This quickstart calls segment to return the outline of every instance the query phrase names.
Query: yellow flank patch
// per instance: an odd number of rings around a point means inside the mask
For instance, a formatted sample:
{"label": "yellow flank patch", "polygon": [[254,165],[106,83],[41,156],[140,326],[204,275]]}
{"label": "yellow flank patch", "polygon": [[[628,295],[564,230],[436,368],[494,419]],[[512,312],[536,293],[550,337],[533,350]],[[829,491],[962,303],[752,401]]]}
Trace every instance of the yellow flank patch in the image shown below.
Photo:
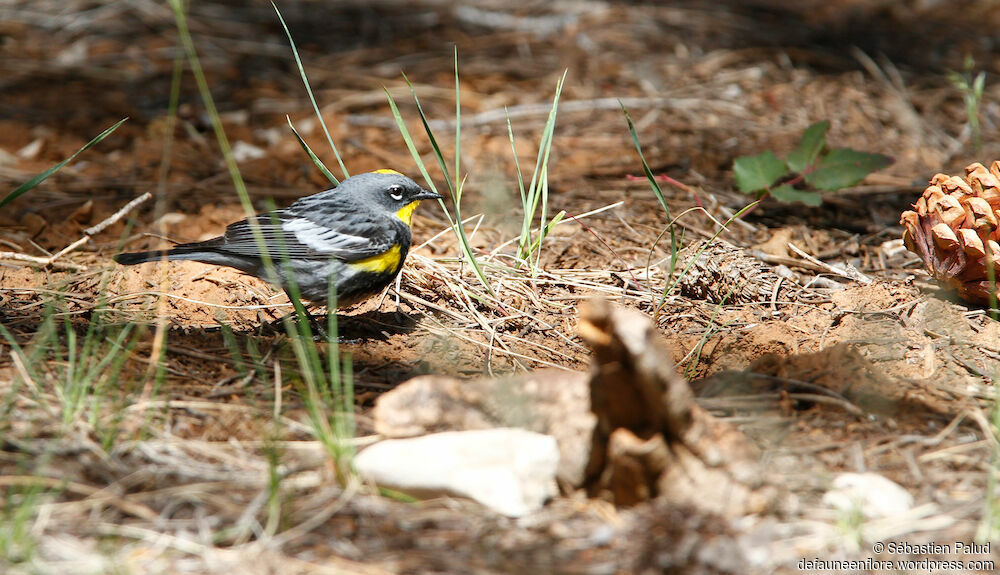
{"label": "yellow flank patch", "polygon": [[386,174],[403,175],[399,172],[391,169],[377,169],[372,172],[373,173],[382,174]]}
{"label": "yellow flank patch", "polygon": [[404,223],[408,226],[410,225],[412,216],[420,201],[418,200],[410,203],[405,206],[397,211],[397,217]]}
{"label": "yellow flank patch", "polygon": [[401,248],[400,244],[395,244],[388,250],[380,254],[349,263],[350,267],[358,271],[377,273],[394,272],[400,264]]}

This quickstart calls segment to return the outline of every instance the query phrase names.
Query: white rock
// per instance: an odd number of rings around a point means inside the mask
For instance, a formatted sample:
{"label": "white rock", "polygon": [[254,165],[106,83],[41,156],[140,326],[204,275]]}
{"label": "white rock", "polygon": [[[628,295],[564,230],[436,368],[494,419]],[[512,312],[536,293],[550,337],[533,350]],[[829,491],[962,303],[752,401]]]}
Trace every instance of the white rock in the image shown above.
{"label": "white rock", "polygon": [[842,473],[835,478],[831,488],[823,497],[824,503],[838,510],[847,512],[857,510],[863,513],[866,518],[879,518],[901,514],[912,508],[914,500],[911,494],[898,484],[880,475],[873,473]]}
{"label": "white rock", "polygon": [[590,409],[589,377],[583,373],[552,369],[541,369],[516,377],[493,379],[463,380],[435,375],[418,376],[381,395],[376,401],[373,415],[376,432],[388,438],[404,438],[440,432],[500,428],[520,428],[555,437],[560,451],[560,460],[557,475],[560,482],[574,487],[583,485],[590,456],[593,432],[597,419]]}
{"label": "white rock", "polygon": [[45,139],[40,137],[34,140],[17,151],[16,154],[19,158],[30,160],[36,159],[45,144]]}
{"label": "white rock", "polygon": [[418,497],[458,496],[472,499],[504,515],[518,517],[539,509],[545,501],[557,493],[555,475],[559,460],[557,443],[553,437],[521,429],[500,428],[484,430],[446,432],[413,438],[386,440],[368,447],[355,458],[355,466],[362,478],[383,486]]}
{"label": "white rock", "polygon": [[263,158],[267,156],[267,152],[263,149],[259,147],[241,140],[234,143],[232,147],[232,151],[233,157],[236,162],[241,163],[249,160],[253,160]]}
{"label": "white rock", "polygon": [[61,68],[72,68],[82,66],[86,64],[88,60],[90,44],[93,42],[93,38],[88,35],[76,41],[60,50],[52,61]]}

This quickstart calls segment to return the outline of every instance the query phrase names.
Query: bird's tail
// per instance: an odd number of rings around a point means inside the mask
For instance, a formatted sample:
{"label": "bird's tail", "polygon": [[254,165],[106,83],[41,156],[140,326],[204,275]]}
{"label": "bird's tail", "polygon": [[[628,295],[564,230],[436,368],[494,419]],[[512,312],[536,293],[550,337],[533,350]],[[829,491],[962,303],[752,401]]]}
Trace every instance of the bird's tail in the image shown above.
{"label": "bird's tail", "polygon": [[203,260],[207,258],[212,259],[212,252],[208,252],[203,248],[194,243],[193,245],[183,245],[177,246],[169,250],[158,250],[128,253],[123,253],[115,255],[113,259],[118,263],[124,265],[132,265],[163,260]]}

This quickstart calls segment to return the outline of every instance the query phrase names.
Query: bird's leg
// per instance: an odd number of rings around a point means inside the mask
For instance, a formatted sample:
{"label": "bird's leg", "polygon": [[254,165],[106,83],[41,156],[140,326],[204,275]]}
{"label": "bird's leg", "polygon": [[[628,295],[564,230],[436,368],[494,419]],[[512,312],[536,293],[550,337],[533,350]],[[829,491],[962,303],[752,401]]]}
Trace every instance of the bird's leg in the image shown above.
{"label": "bird's leg", "polygon": [[330,338],[326,330],[323,326],[321,321],[315,316],[310,313],[308,317],[310,323],[314,330],[321,339],[322,340],[329,341]]}
{"label": "bird's leg", "polygon": [[321,340],[329,340],[329,336],[321,321],[308,310],[300,298],[294,297],[292,293],[285,289],[286,296],[293,305],[294,309],[292,313],[297,319],[304,317],[309,323],[314,332],[318,335]]}

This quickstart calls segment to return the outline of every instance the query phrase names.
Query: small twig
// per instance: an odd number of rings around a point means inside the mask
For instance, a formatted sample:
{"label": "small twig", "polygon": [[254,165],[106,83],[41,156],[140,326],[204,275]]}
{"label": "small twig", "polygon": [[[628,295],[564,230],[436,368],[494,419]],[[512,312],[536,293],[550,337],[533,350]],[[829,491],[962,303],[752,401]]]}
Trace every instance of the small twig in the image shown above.
{"label": "small twig", "polygon": [[792,242],[788,242],[787,246],[799,255],[814,264],[821,267],[826,271],[847,279],[853,280],[864,285],[872,284],[872,280],[858,270],[842,270],[815,258],[794,245]]}
{"label": "small twig", "polygon": [[244,390],[247,386],[256,376],[256,371],[251,370],[246,375],[242,377],[235,383],[211,390],[205,397],[209,399],[221,397],[227,397],[238,393]]}
{"label": "small twig", "polygon": [[[690,110],[709,107],[713,110],[739,117],[747,117],[747,112],[744,106],[721,100],[707,100],[703,98],[663,97],[638,97],[626,98],[606,97],[600,98],[560,102],[559,107],[560,112],[573,113],[591,113],[602,110],[619,110],[623,104],[628,108],[664,108],[676,110]],[[463,128],[502,122],[508,116],[512,119],[545,117],[550,111],[550,106],[546,104],[525,104],[481,112],[466,118],[464,114],[461,120]],[[454,128],[454,119],[430,122],[432,130]]]}
{"label": "small twig", "polygon": [[51,266],[60,269],[68,269],[77,270],[84,269],[86,266],[65,262],[53,262],[51,257],[38,257],[16,252],[0,252],[0,260],[25,262],[35,264],[42,266]]}
{"label": "small twig", "polygon": [[401,294],[402,299],[409,301],[407,302],[415,303],[449,316],[456,320],[463,321],[467,320],[467,318],[451,310],[428,301],[414,294],[406,293]]}
{"label": "small twig", "polygon": [[1000,442],[995,435],[991,422],[987,418],[982,409],[976,406],[967,410],[967,412],[970,417],[980,428],[984,436],[984,440],[991,448],[994,452],[1000,449]]}
{"label": "small twig", "polygon": [[749,253],[766,264],[775,265],[784,265],[787,267],[796,267],[810,271],[821,272],[825,272],[827,268],[812,263],[812,262],[790,257],[770,254],[758,249],[750,249]]}
{"label": "small twig", "polygon": [[68,481],[63,478],[55,478],[44,476],[6,476],[0,477],[0,487],[22,487],[41,486],[46,489],[57,490],[64,490],[75,495],[86,497],[83,501],[70,503],[94,506],[108,504],[115,507],[124,512],[148,521],[152,521],[158,518],[158,514],[148,507],[117,495],[106,492],[106,488],[102,489],[76,482]]}
{"label": "small twig", "polygon": [[839,393],[833,390],[814,383],[797,379],[776,376],[752,372],[743,374],[747,377],[759,379],[781,384],[787,387],[795,387],[810,391],[814,394],[824,394],[842,401],[848,401],[846,397]]}
{"label": "small twig", "polygon": [[151,192],[147,192],[131,201],[118,211],[100,223],[85,230],[84,233],[88,236],[94,236],[115,223],[144,202],[149,200],[152,196]]}

